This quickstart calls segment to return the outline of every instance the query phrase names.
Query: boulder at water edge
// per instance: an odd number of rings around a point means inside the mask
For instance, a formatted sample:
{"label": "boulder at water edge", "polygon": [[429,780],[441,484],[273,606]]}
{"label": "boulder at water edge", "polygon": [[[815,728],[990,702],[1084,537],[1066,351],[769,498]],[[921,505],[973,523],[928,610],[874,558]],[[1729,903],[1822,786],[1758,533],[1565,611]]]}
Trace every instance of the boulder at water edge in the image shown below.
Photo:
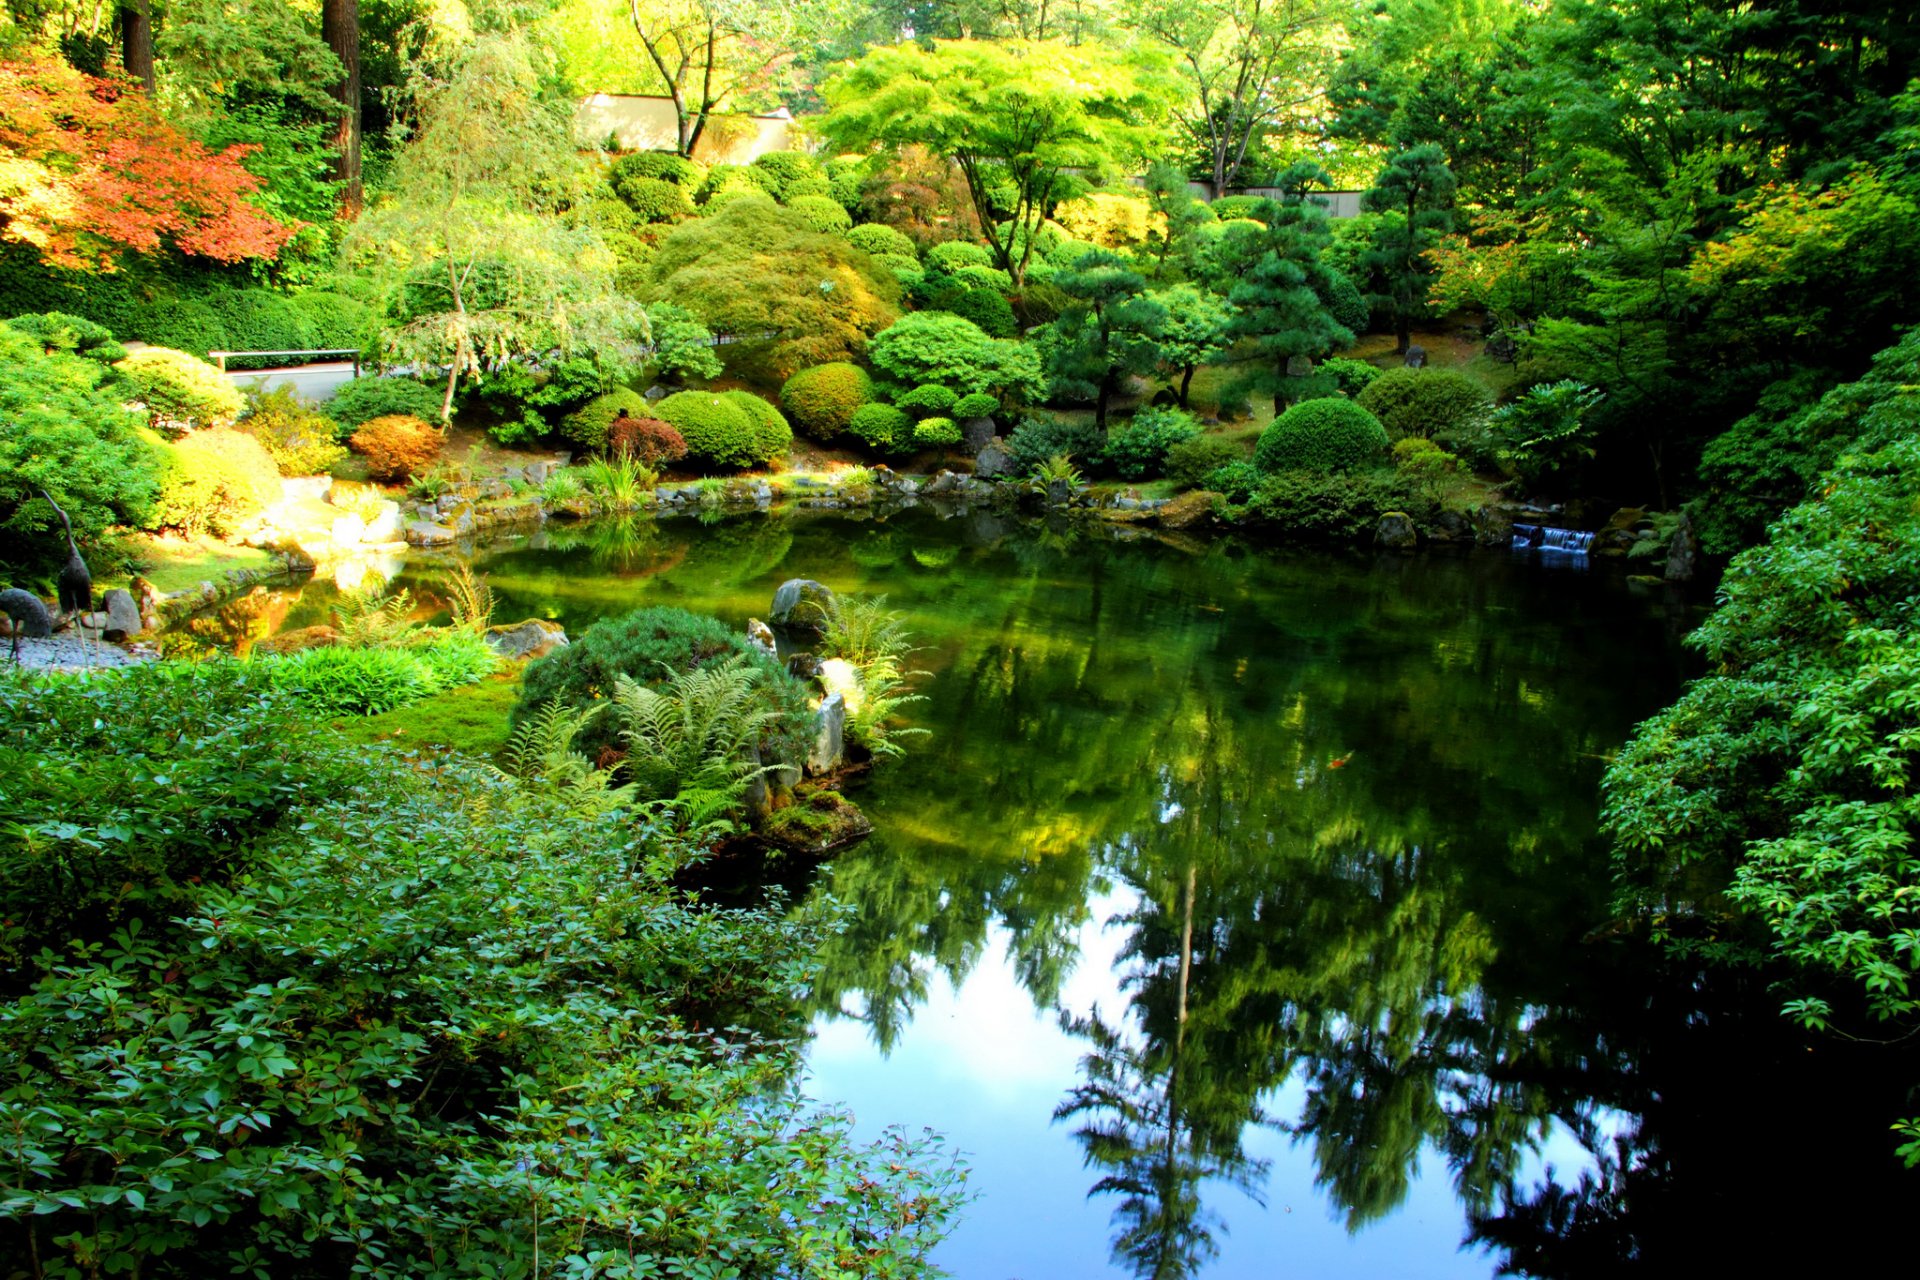
{"label": "boulder at water edge", "polygon": [[488,644],[503,657],[511,659],[533,659],[545,656],[555,648],[568,645],[569,641],[563,627],[559,624],[541,619],[528,619],[516,624],[506,624],[489,627],[486,636]]}
{"label": "boulder at water edge", "polygon": [[104,638],[110,640],[123,640],[138,634],[145,628],[140,611],[131,593],[123,589],[113,589],[106,592],[103,599],[105,618]]}
{"label": "boulder at water edge", "polygon": [[774,634],[768,625],[757,618],[749,618],[746,627],[746,635],[749,644],[770,657],[777,657],[777,646]]}
{"label": "boulder at water edge", "polygon": [[816,715],[814,740],[809,752],[806,768],[809,775],[818,776],[828,773],[839,767],[845,761],[845,734],[847,711],[846,700],[840,692],[834,692],[824,700]]}
{"label": "boulder at water edge", "polygon": [[1390,549],[1407,549],[1415,547],[1418,542],[1418,535],[1412,520],[1405,512],[1389,512],[1382,515],[1376,529],[1375,544]]}
{"label": "boulder at water edge", "polygon": [[801,632],[823,633],[827,622],[839,613],[837,599],[831,589],[814,580],[795,578],[782,583],[774,593],[769,620],[773,626]]}

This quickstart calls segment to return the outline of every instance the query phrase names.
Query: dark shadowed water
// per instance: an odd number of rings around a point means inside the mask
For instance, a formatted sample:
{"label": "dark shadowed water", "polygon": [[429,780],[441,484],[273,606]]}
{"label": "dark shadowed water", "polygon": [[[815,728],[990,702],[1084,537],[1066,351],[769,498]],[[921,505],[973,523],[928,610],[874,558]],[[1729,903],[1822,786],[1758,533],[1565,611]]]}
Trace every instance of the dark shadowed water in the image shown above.
{"label": "dark shadowed water", "polygon": [[[1503,1264],[1551,1275],[1664,1274],[1705,1264],[1740,1275],[1864,1257],[1902,1224],[1917,1187],[1889,1155],[1904,1068],[1886,1049],[1801,1043],[1760,976],[1676,965],[1610,924],[1606,856],[1594,830],[1603,761],[1684,677],[1682,603],[1605,573],[1502,554],[1374,556],[1137,539],[912,512],[889,520],[755,517],[714,524],[608,524],[499,547],[479,557],[508,621],[534,613],[570,628],[641,605],[675,604],[742,623],[793,575],[890,599],[922,643],[921,739],[856,794],[879,833],[823,870],[815,888],[848,905],[845,927],[825,948],[809,1089],[874,1131],[891,1124],[942,1129],[970,1158],[976,1201],[936,1259],[961,1278],[1488,1276]],[[320,619],[321,591],[273,625]]]}

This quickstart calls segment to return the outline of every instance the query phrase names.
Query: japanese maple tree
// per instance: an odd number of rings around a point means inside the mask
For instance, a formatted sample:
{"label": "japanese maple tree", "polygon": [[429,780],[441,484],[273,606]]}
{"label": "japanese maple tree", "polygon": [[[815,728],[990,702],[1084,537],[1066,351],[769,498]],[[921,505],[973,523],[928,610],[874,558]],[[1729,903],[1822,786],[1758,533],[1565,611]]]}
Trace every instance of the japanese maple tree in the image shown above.
{"label": "japanese maple tree", "polygon": [[170,126],[147,97],[121,81],[86,75],[57,60],[0,61],[0,237],[32,245],[48,263],[81,270],[111,270],[117,253],[152,253],[168,243],[184,253],[227,263],[275,256],[298,227],[275,219],[246,202],[261,183],[241,164],[246,145],[214,152]]}

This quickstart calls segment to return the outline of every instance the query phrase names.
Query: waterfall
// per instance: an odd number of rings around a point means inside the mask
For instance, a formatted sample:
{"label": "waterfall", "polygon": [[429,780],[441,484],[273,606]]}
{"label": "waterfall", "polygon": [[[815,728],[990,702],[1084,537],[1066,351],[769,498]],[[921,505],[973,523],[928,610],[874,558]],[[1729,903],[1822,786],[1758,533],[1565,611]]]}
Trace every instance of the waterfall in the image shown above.
{"label": "waterfall", "polygon": [[1546,526],[1515,524],[1513,528],[1512,549],[1538,551],[1545,553],[1575,556],[1586,556],[1594,539],[1594,533]]}

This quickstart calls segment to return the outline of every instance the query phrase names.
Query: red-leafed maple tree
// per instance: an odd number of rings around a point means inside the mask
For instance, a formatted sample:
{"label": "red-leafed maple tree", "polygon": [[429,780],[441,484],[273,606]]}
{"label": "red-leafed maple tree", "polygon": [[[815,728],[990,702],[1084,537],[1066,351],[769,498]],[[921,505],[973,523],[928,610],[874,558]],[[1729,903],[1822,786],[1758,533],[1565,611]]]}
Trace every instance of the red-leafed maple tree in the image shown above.
{"label": "red-leafed maple tree", "polygon": [[57,60],[0,61],[0,236],[34,246],[48,263],[82,270],[111,270],[117,253],[152,252],[169,242],[183,252],[228,263],[275,256],[299,227],[276,220],[246,202],[260,181],[240,164],[249,147],[235,146],[215,153],[167,124],[148,98],[119,81],[85,75]]}

